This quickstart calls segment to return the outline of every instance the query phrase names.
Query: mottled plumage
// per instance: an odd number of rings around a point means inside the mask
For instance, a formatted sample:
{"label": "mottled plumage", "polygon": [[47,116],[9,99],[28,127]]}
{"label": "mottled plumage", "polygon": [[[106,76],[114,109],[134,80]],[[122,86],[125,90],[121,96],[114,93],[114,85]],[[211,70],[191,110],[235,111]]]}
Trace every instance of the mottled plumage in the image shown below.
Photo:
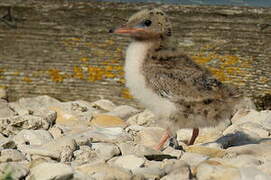
{"label": "mottled plumage", "polygon": [[[170,101],[176,106],[176,111],[169,116],[169,120],[162,126],[169,126],[169,129],[174,130],[181,128],[191,128],[209,126],[214,126],[222,120],[228,119],[233,114],[234,106],[240,99],[240,94],[237,90],[222,83],[211,75],[211,73],[194,62],[187,56],[175,50],[167,51],[160,50],[158,51],[150,52],[146,58],[142,66],[142,73],[143,73],[148,87],[161,97]],[[164,124],[162,120],[160,124]]]}
{"label": "mottled plumage", "polygon": [[175,48],[172,38],[172,28],[167,15],[159,9],[147,9],[139,12],[134,15],[120,28],[113,31],[118,34],[126,34],[133,38],[133,42],[129,45],[126,55],[125,69],[127,85],[133,96],[149,109],[159,116],[158,125],[162,126],[169,129],[173,132],[180,128],[195,128],[207,126],[213,126],[217,124],[221,121],[229,118],[233,113],[235,104],[241,99],[241,95],[237,89],[227,86],[218,80],[206,69],[197,64],[190,58]]}

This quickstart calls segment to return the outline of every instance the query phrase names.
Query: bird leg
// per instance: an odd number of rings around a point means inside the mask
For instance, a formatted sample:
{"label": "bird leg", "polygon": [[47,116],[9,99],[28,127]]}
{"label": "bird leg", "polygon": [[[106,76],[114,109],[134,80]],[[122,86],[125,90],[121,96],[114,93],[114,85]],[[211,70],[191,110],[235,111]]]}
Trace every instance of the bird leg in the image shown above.
{"label": "bird leg", "polygon": [[154,148],[156,150],[161,150],[166,141],[170,138],[171,134],[168,128],[163,134],[159,142]]}
{"label": "bird leg", "polygon": [[193,128],[192,136],[188,144],[189,145],[193,145],[196,139],[199,134],[199,128]]}
{"label": "bird leg", "polygon": [[[161,150],[166,141],[171,137],[171,133],[168,128],[163,134],[159,142],[154,148],[156,150]],[[192,136],[190,140],[187,144],[188,145],[193,145],[196,139],[199,134],[199,128],[193,128]]]}

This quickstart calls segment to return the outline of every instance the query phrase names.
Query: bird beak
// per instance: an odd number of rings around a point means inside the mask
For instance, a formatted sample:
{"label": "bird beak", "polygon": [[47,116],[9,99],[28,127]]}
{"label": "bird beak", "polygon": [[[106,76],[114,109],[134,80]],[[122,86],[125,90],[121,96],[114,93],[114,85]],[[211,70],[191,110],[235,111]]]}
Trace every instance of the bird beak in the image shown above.
{"label": "bird beak", "polygon": [[116,34],[135,34],[145,32],[145,29],[141,28],[133,27],[132,28],[128,27],[120,27],[122,28],[118,28],[114,30],[110,30],[109,32]]}

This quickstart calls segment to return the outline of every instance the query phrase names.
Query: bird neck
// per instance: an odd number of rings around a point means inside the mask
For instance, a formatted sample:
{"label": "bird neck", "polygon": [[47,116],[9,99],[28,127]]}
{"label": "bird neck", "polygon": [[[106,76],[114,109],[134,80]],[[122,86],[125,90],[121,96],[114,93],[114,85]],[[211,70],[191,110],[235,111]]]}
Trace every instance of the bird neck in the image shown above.
{"label": "bird neck", "polygon": [[164,50],[169,50],[175,49],[176,45],[172,38],[169,38],[161,37],[159,38],[153,39],[149,39],[145,40],[141,39],[134,40],[132,43],[144,44],[148,52]]}

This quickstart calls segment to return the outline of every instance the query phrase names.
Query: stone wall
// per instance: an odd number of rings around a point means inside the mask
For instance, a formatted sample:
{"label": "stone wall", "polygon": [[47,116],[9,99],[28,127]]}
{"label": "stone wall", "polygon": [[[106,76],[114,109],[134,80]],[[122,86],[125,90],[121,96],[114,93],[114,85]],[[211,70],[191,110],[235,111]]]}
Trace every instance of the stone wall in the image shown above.
{"label": "stone wall", "polygon": [[[51,0],[43,1],[26,0],[12,5],[12,15],[17,18],[13,23],[5,20],[0,20],[0,87],[8,87],[11,101],[23,96],[23,97],[45,94],[64,100],[83,99],[93,101],[102,97],[108,98],[117,102],[134,103],[124,85],[123,72],[124,52],[129,40],[122,37],[118,37],[108,33],[108,29],[115,27],[122,23],[124,18],[143,8],[150,7],[160,7],[170,15],[174,24],[174,33],[179,46],[196,61],[208,67],[217,78],[227,83],[232,83],[242,87],[247,91],[248,95],[271,94],[271,12],[271,8],[228,7],[224,6],[185,6],[137,3],[137,4],[73,1],[55,1]],[[4,15],[9,5],[9,0],[5,3],[0,3],[0,16]]]}

